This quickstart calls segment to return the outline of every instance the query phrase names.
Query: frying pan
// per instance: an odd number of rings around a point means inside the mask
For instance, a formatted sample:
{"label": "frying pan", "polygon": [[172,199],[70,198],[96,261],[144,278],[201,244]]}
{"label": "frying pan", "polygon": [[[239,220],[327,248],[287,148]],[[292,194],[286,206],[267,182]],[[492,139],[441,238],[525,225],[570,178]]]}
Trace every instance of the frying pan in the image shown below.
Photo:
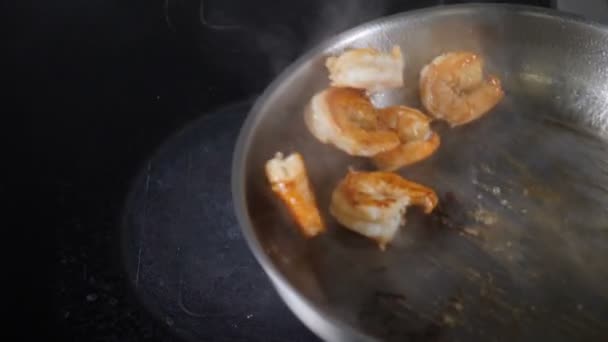
{"label": "frying pan", "polygon": [[[238,219],[251,250],[291,310],[322,339],[335,341],[412,340],[606,340],[608,331],[608,28],[550,10],[508,5],[461,5],[420,10],[388,17],[352,29],[317,46],[284,71],[257,101],[241,130],[233,160],[233,196]],[[351,157],[333,147],[319,143],[305,128],[302,112],[312,95],[328,86],[324,58],[348,48],[369,46],[387,50],[394,44],[400,45],[405,57],[405,88],[385,93],[375,99],[381,105],[402,103],[420,108],[417,85],[420,69],[437,55],[451,50],[472,50],[485,57],[487,71],[501,77],[507,96],[496,108],[476,122],[452,129],[438,121],[433,127],[442,137],[442,146],[431,158],[398,171],[402,176],[434,188],[440,197],[440,204],[431,216],[409,209],[406,224],[386,251],[380,251],[374,243],[339,226],[327,211],[331,192],[350,167],[361,170],[374,169],[367,159]],[[309,241],[300,235],[284,207],[272,193],[264,175],[264,163],[278,152],[302,152],[328,231]]]}

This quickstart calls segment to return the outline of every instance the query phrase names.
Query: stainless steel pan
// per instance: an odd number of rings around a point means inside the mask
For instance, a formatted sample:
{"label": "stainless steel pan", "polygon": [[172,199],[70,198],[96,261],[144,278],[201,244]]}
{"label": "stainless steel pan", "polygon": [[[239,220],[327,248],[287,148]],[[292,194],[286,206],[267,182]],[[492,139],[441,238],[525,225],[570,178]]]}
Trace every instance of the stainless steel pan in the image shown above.
{"label": "stainless steel pan", "polygon": [[[234,156],[233,173],[233,195],[238,218],[250,247],[289,307],[311,329],[322,338],[335,341],[392,340],[602,340],[608,339],[608,28],[548,10],[506,5],[468,5],[427,9],[389,17],[357,27],[318,46],[289,67],[258,100],[243,127]],[[434,57],[449,50],[473,50],[485,56],[489,70],[502,78],[507,95],[501,104],[481,120],[452,130],[439,122],[435,128],[443,136],[441,149],[430,159],[399,171],[406,177],[435,188],[441,198],[440,207],[429,217],[413,210],[407,213],[408,223],[385,253],[367,240],[339,227],[327,212],[330,193],[350,165],[363,170],[373,168],[366,160],[350,157],[336,149],[318,142],[304,127],[302,109],[314,93],[328,86],[324,57],[350,47],[369,46],[386,49],[398,43],[406,56],[405,89],[387,94],[382,101],[419,106],[417,83],[420,69]],[[289,152],[298,150],[303,154],[323,213],[330,226],[327,233],[309,241],[301,237],[284,209],[271,192],[264,177],[263,164],[278,151]]]}

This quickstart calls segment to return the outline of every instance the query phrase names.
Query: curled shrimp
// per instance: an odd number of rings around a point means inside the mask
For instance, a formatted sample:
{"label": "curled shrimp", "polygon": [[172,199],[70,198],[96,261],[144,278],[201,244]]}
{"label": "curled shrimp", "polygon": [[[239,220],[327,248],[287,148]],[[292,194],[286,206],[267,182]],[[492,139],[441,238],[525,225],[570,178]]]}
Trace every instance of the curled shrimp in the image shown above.
{"label": "curled shrimp", "polygon": [[422,207],[425,213],[430,213],[437,205],[438,199],[434,191],[422,185],[407,180],[394,173],[388,172],[361,172],[349,171],[345,178],[340,182],[333,192],[330,207],[330,212],[340,224],[351,230],[376,241],[383,251],[386,246],[394,237],[399,227],[405,223],[404,215],[408,206],[413,205]]}
{"label": "curled shrimp", "polygon": [[307,237],[313,237],[325,230],[307,174],[303,158],[300,153],[294,153],[285,158],[281,153],[277,153],[275,157],[267,162],[265,166],[266,175],[274,191],[284,203],[299,226],[301,233]]}
{"label": "curled shrimp", "polygon": [[351,155],[356,156],[370,157],[379,153],[391,150],[400,144],[400,139],[396,132],[385,127],[379,119],[378,111],[372,104],[369,98],[363,90],[348,88],[340,88],[330,87],[313,97],[305,113],[305,122],[312,134],[323,143],[329,143]]}
{"label": "curled shrimp", "polygon": [[462,125],[477,119],[490,110],[505,96],[501,87],[500,80],[493,75],[484,80],[483,71],[483,58],[471,52],[450,52],[437,57],[429,64],[422,69],[420,79],[421,101],[430,114],[439,119],[444,119],[453,126]]}
{"label": "curled shrimp", "polygon": [[380,120],[385,123],[388,127],[395,130],[399,135],[401,144],[395,148],[391,150],[377,154],[373,157],[373,161],[379,169],[387,171],[392,171],[405,166],[413,164],[427,158],[435,152],[440,144],[440,139],[439,135],[432,131],[430,125],[431,119],[421,112],[413,108],[402,106],[394,106],[380,110]]}
{"label": "curled shrimp", "polygon": [[333,56],[326,59],[326,66],[329,71],[329,77],[331,81],[331,86],[338,87],[347,87],[363,89],[373,92],[385,89],[401,87],[403,84],[403,76],[404,62],[401,51],[400,46],[394,46],[390,53],[384,53],[372,48],[360,48],[347,51],[337,57]]}

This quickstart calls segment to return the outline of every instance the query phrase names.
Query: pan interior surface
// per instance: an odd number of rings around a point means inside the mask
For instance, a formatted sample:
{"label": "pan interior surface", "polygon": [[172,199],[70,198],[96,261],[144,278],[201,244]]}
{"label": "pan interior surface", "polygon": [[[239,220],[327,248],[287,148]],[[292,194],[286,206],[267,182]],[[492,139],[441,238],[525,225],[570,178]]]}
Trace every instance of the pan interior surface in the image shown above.
{"label": "pan interior surface", "polygon": [[[608,134],[608,30],[541,10],[508,6],[456,6],[389,17],[348,32],[314,50],[285,73],[257,104],[240,139],[244,229],[266,270],[274,273],[272,279],[297,294],[325,320],[338,323],[369,339],[404,341],[413,340],[597,340],[608,338]],[[429,217],[412,208],[407,213],[407,224],[384,253],[375,244],[340,227],[328,213],[331,192],[350,167],[371,171],[373,167],[366,159],[354,158],[330,146],[321,144],[305,129],[302,112],[312,95],[328,86],[325,58],[346,48],[370,46],[387,50],[394,44],[400,45],[405,59],[405,88],[385,93],[377,99],[382,105],[400,103],[420,108],[417,84],[421,68],[440,53],[457,50],[472,50],[484,56],[487,70],[501,78],[507,96],[495,109],[476,122],[455,129],[438,122],[434,127],[443,139],[438,152],[429,159],[398,171],[402,176],[434,188],[441,199],[439,207]],[[277,152],[302,152],[328,231],[311,241],[301,237],[284,207],[273,195],[264,176],[264,163]],[[313,330],[327,339],[332,337],[311,325]]]}

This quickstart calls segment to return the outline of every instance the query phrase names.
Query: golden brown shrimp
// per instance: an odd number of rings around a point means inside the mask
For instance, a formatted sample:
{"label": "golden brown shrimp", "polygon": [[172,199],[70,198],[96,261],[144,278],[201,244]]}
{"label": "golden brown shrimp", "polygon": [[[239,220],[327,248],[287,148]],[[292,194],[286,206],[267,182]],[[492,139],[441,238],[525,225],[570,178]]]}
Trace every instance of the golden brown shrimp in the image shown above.
{"label": "golden brown shrimp", "polygon": [[280,152],[275,157],[267,162],[265,166],[266,175],[274,191],[284,203],[299,226],[301,232],[307,237],[313,237],[325,230],[316,202],[315,197],[310,185],[307,174],[303,158],[299,153],[294,153],[285,158]]}
{"label": "golden brown shrimp", "polygon": [[422,185],[407,180],[394,173],[388,172],[359,172],[349,171],[345,178],[339,183],[332,195],[330,211],[337,221],[347,228],[376,241],[381,249],[385,249],[386,245],[393,239],[399,227],[405,223],[404,216],[408,206],[413,205],[422,207],[425,213],[430,214],[437,204],[438,199],[434,191]]}
{"label": "golden brown shrimp", "polygon": [[431,119],[421,112],[413,108],[403,106],[387,107],[380,111],[380,118],[383,123],[398,132],[401,142],[399,146],[389,151],[383,152],[378,154],[373,157],[374,162],[378,168],[387,171],[392,171],[405,166],[410,165],[427,158],[435,152],[440,144],[440,139],[439,135],[432,131],[430,127]]}
{"label": "golden brown shrimp", "polygon": [[427,158],[436,151],[440,144],[440,136],[432,131],[430,138],[423,140],[419,140],[407,142],[390,151],[385,152],[378,154],[373,157],[373,162],[379,169],[387,171],[393,171],[405,166],[411,165]]}
{"label": "golden brown shrimp", "polygon": [[370,100],[363,90],[348,88],[338,88],[330,87],[313,97],[305,113],[305,121],[312,134],[323,143],[330,143],[349,154],[355,156],[369,157],[392,149],[398,146],[400,142],[398,134],[394,131],[387,128],[380,122],[377,109],[373,106]]}
{"label": "golden brown shrimp", "polygon": [[335,87],[348,87],[368,90],[372,92],[378,91],[389,88],[395,88],[403,86],[403,76],[404,62],[401,51],[399,46],[394,46],[390,53],[384,53],[372,48],[360,48],[347,51],[336,57],[329,57],[326,61],[326,66],[329,71],[329,77],[331,81],[331,85]]}
{"label": "golden brown shrimp", "polygon": [[425,108],[436,118],[445,120],[453,126],[461,125],[477,119],[494,107],[504,96],[499,79],[492,75],[484,80],[483,71],[483,58],[471,52],[450,52],[437,57],[429,64],[422,69],[420,79],[421,100]]}

